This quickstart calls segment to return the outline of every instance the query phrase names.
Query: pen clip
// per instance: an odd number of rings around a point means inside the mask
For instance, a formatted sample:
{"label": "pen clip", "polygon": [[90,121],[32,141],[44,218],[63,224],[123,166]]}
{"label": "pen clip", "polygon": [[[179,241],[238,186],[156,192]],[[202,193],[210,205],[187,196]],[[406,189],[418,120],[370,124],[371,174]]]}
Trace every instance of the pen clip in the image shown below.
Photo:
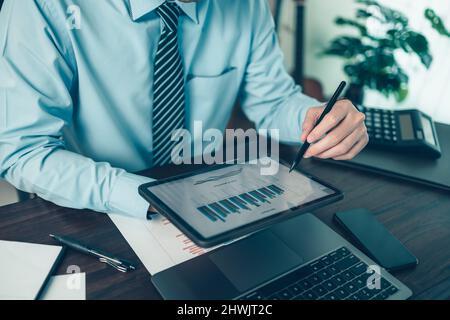
{"label": "pen clip", "polygon": [[124,266],[106,258],[99,258],[99,261],[103,263],[107,264],[111,266],[117,270],[124,273],[128,272],[129,270],[128,268]]}

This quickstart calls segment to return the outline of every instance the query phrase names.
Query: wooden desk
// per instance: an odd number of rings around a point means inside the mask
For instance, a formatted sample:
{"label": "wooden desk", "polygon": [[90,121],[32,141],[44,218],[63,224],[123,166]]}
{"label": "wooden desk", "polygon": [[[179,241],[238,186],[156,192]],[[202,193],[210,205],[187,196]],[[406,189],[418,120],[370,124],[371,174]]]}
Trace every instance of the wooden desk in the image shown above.
{"label": "wooden desk", "polygon": [[[372,174],[313,161],[304,161],[304,167],[311,173],[331,183],[345,192],[344,200],[315,212],[318,217],[334,229],[340,231],[332,221],[333,212],[359,207],[367,208],[377,213],[378,218],[421,260],[415,269],[394,274],[414,291],[414,299],[450,299],[450,197],[449,193]],[[0,208],[0,239],[48,244],[55,244],[48,236],[49,233],[61,234],[75,237],[121,256],[135,261],[139,260],[120,233],[106,215],[85,211],[74,210],[58,207],[39,198],[29,201]],[[148,273],[141,263],[135,272],[122,274],[90,257],[68,250],[57,273],[64,274],[69,265],[78,265],[87,275],[87,299],[159,299],[160,297],[152,285]],[[282,147],[281,155],[291,160],[293,150],[288,147]],[[168,175],[167,169],[165,172],[147,171],[147,175],[158,178]]]}

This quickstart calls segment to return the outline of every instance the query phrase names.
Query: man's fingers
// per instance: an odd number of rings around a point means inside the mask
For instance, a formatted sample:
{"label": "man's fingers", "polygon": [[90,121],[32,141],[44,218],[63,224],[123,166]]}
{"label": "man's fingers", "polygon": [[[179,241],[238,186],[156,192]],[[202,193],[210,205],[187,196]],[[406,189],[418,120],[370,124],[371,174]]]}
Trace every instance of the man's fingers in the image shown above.
{"label": "man's fingers", "polygon": [[[365,128],[361,126],[363,119],[359,119],[361,116],[350,114],[333,130],[327,134],[324,138],[320,140],[311,146],[305,156],[306,157],[318,156],[327,151],[338,145],[355,131],[358,131],[357,128],[360,128],[360,132],[355,133],[360,135],[355,137],[355,139],[359,139],[365,132]],[[357,142],[355,140],[352,145]]]}
{"label": "man's fingers", "polygon": [[349,152],[341,156],[335,157],[334,156],[334,160],[348,160],[352,159],[357,155],[358,155],[360,151],[364,149],[368,143],[369,140],[367,136],[365,136],[365,137],[352,147]]}
{"label": "man's fingers", "polygon": [[304,142],[312,130],[313,130],[316,123],[318,119],[322,113],[324,109],[324,107],[314,107],[312,108],[311,108],[307,111],[305,119],[302,126],[302,130],[301,141]]}
{"label": "man's fingers", "polygon": [[322,138],[326,134],[338,125],[345,118],[348,113],[348,104],[344,101],[338,101],[334,107],[324,118],[321,123],[316,126],[311,132],[308,136],[308,142],[313,143]]}
{"label": "man's fingers", "polygon": [[365,119],[365,115],[357,110],[349,100],[340,100],[316,127],[314,127],[323,111],[325,107],[310,108],[304,122],[302,137],[302,141],[308,140],[311,146],[305,155],[307,158],[313,156],[321,158],[331,158],[339,160],[347,160],[352,158],[358,154],[368,143],[368,139],[367,130],[364,123]]}
{"label": "man's fingers", "polygon": [[315,155],[315,157],[324,159],[333,158],[339,157],[345,155],[351,151],[354,146],[367,137],[367,134],[365,129],[362,125],[356,129],[349,135],[339,143],[334,146],[335,147],[328,148],[323,152],[319,154]]}

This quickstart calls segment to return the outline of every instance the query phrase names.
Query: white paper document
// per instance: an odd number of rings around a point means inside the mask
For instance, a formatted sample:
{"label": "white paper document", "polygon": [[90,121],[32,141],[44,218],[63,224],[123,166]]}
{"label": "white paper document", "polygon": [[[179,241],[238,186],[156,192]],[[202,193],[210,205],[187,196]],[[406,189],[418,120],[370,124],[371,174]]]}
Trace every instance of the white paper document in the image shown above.
{"label": "white paper document", "polygon": [[197,246],[169,221],[161,215],[155,216],[153,220],[149,221],[127,217],[117,214],[110,214],[109,216],[113,222],[122,234],[151,275],[153,275],[166,269],[203,254],[214,249],[205,249]]}
{"label": "white paper document", "polygon": [[62,247],[28,243],[4,241],[0,241],[0,300],[32,300],[36,299],[39,292],[62,250]]}
{"label": "white paper document", "polygon": [[54,276],[50,278],[46,287],[43,291],[41,295],[40,300],[86,300],[86,273],[77,273],[75,274],[71,274]]}

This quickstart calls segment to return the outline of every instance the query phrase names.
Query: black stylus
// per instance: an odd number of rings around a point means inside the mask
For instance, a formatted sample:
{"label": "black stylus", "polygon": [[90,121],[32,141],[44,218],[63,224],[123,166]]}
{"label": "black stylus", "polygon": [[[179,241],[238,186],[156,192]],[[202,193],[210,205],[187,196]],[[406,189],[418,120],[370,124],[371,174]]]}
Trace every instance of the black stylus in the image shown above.
{"label": "black stylus", "polygon": [[[329,101],[320,117],[316,123],[315,126],[319,125],[326,115],[331,111],[333,107],[336,103],[339,97],[346,86],[346,82],[342,81],[330,100]],[[304,156],[310,145],[311,144],[306,141],[305,141],[297,154],[297,155],[290,168],[289,172],[291,172],[297,167]]]}
{"label": "black stylus", "polygon": [[130,262],[113,256],[102,251],[98,249],[95,249],[75,240],[68,237],[59,236],[51,234],[49,236],[56,240],[65,246],[83,253],[94,256],[98,258],[100,262],[105,263],[113,267],[119,271],[124,272],[133,271],[131,270],[136,270],[136,266]]}

